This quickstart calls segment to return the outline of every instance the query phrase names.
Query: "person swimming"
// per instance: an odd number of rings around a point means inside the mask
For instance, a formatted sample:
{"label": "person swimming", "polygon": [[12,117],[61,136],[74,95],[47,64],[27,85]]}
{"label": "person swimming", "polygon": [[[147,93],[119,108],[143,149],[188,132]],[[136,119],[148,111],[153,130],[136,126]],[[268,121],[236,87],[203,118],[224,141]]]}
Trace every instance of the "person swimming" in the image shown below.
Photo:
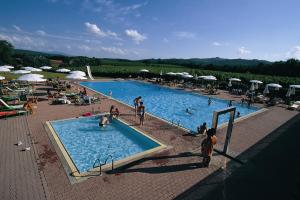
{"label": "person swimming", "polygon": [[109,121],[107,115],[104,115],[100,117],[99,126],[101,127],[105,127],[108,123],[109,125]]}
{"label": "person swimming", "polygon": [[186,113],[191,115],[192,113],[189,108],[186,108]]}
{"label": "person swimming", "polygon": [[211,97],[209,97],[208,101],[208,105],[211,105],[212,101]]}

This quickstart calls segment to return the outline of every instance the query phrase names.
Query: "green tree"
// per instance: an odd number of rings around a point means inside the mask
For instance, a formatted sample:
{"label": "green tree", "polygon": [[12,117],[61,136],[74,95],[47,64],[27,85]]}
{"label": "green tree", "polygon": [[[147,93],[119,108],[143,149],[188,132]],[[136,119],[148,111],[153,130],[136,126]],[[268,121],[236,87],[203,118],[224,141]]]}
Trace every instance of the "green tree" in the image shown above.
{"label": "green tree", "polygon": [[12,64],[12,60],[13,48],[12,44],[11,44],[8,42],[4,40],[0,40],[0,64]]}

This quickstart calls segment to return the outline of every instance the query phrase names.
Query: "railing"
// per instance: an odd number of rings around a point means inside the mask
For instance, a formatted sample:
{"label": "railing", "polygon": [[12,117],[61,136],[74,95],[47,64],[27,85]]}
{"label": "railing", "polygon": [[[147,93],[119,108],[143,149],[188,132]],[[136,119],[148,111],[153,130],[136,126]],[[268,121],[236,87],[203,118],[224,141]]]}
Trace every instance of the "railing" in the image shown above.
{"label": "railing", "polygon": [[96,160],[93,165],[93,168],[96,168],[97,167],[96,164],[99,164],[99,174],[101,177],[102,173],[102,166],[107,164],[108,159],[111,158],[112,163],[111,165],[111,169],[113,172],[114,168],[114,162],[113,157],[112,155],[108,155],[107,158],[106,157],[104,164],[103,162],[102,164],[100,159],[96,159]]}

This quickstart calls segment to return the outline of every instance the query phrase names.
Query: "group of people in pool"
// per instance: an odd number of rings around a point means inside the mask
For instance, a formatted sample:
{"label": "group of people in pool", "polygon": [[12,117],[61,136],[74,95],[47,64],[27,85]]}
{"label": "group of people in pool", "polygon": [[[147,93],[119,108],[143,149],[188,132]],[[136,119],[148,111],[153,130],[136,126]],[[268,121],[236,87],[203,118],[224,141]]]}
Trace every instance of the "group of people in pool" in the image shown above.
{"label": "group of people in pool", "polygon": [[139,116],[140,121],[140,125],[143,125],[144,124],[145,114],[145,107],[141,96],[138,96],[140,97],[136,97],[133,101],[135,110],[135,116]]}
{"label": "group of people in pool", "polygon": [[100,117],[99,126],[104,127],[110,123],[114,118],[118,118],[120,114],[119,110],[117,109],[119,108],[115,108],[113,104],[110,108],[110,113],[108,114],[103,115]]}

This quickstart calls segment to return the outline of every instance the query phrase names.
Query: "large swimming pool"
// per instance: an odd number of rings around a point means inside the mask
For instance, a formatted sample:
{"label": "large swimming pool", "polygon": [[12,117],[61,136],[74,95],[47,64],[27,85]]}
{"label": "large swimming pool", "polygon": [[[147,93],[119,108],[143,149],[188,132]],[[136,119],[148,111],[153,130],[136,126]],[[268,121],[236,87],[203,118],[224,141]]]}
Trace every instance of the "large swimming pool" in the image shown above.
{"label": "large swimming pool", "polygon": [[[107,82],[81,82],[82,85],[104,94],[109,95],[110,91],[112,92],[112,97],[125,103],[133,106],[133,99],[141,95],[147,112],[168,121],[181,126],[192,131],[196,131],[198,126],[204,122],[210,127],[212,122],[213,112],[227,107],[229,101],[221,99],[213,98],[210,106],[208,106],[208,97],[190,92],[162,87],[157,85],[139,82],[137,81],[111,81]],[[249,108],[245,105],[233,102],[233,106],[236,106],[238,113],[239,111],[242,117],[258,110],[258,108],[254,107]],[[228,115],[224,115],[219,118],[219,125],[228,121]],[[185,112],[187,108],[190,112],[189,113]]]}
{"label": "large swimming pool", "polygon": [[[99,127],[98,123],[99,123],[100,116],[91,116],[93,117],[88,117],[64,120],[52,121],[50,123],[60,141],[63,145],[67,153],[75,165],[79,173],[85,172],[92,168],[96,160],[99,159],[103,164],[110,154],[115,162],[146,151],[161,147],[162,145],[128,126],[122,122],[116,119],[111,123],[105,127]],[[111,159],[109,159],[110,163]]]}

